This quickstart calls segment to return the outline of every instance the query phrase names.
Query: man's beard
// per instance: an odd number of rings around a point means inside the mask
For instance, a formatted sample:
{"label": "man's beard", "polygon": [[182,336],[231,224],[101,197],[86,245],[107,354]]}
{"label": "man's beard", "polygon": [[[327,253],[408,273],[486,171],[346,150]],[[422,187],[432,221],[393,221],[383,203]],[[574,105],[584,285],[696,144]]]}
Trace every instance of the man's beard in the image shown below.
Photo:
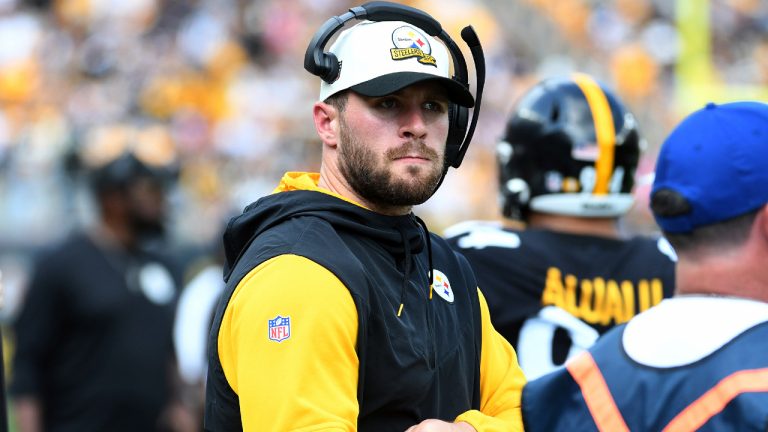
{"label": "man's beard", "polygon": [[[428,147],[421,141],[413,141],[400,147],[388,150],[384,155],[384,161],[390,161],[395,158],[405,156],[414,150],[419,154],[438,162],[430,168],[414,165],[408,167],[407,172],[411,175],[410,179],[395,178],[388,165],[377,166],[380,157],[366,146],[362,139],[352,134],[342,116],[340,120],[340,137],[341,141],[339,170],[354,191],[372,204],[382,206],[411,206],[421,204],[427,200],[436,190],[442,175],[442,160],[436,151]],[[427,175],[418,177],[422,170],[429,170]]]}
{"label": "man's beard", "polygon": [[166,234],[166,226],[162,218],[150,217],[133,210],[129,216],[130,225],[133,232],[139,242],[142,243],[158,241],[162,241]]}

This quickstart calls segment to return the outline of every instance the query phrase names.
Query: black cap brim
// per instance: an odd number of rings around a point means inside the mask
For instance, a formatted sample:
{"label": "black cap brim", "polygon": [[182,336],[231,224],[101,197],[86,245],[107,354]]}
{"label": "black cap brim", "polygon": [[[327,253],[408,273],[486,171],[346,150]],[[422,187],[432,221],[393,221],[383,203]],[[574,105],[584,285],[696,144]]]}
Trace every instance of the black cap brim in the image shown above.
{"label": "black cap brim", "polygon": [[386,74],[370,80],[350,87],[350,90],[365,96],[372,97],[379,97],[391,94],[411,85],[421,82],[428,81],[434,81],[439,83],[445,87],[448,97],[450,101],[464,107],[470,108],[474,106],[474,98],[467,88],[457,81],[451,79],[423,73],[415,72],[395,72],[397,73]]}

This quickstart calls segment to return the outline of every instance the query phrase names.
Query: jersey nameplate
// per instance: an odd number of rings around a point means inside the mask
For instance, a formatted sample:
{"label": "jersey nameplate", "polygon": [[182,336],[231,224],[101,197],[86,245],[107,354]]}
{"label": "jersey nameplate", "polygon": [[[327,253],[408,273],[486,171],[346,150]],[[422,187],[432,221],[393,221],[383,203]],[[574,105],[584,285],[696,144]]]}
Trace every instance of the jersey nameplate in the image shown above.
{"label": "jersey nameplate", "polygon": [[661,279],[655,278],[649,280],[640,279],[636,286],[630,281],[618,281],[600,278],[589,279],[585,278],[580,280],[576,276],[568,274],[563,276],[562,271],[555,267],[550,267],[547,272],[545,287],[542,293],[542,304],[557,306],[588,323],[606,326],[626,322],[637,314],[659,303],[663,297],[663,285]]}

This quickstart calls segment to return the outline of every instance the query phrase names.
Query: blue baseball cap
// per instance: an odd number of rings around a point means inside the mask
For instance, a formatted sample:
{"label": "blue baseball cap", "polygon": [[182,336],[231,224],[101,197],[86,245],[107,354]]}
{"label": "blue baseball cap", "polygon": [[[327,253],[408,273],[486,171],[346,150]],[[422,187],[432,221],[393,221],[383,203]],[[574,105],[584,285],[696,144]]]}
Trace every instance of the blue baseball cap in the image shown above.
{"label": "blue baseball cap", "polygon": [[747,101],[721,104],[710,103],[687,117],[675,128],[663,143],[659,153],[651,196],[660,190],[667,189],[677,192],[690,203],[690,211],[683,215],[666,217],[654,214],[656,222],[664,231],[672,233],[688,233],[699,227],[724,221],[758,209],[768,202],[768,104]]}

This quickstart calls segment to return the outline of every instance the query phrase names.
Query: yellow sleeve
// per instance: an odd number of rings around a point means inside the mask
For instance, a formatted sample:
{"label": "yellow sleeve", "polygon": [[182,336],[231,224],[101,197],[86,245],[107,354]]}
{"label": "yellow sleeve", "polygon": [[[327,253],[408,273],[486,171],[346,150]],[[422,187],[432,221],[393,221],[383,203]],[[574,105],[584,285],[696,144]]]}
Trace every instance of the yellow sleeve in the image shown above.
{"label": "yellow sleeve", "polygon": [[456,422],[463,421],[469,423],[479,432],[506,432],[523,431],[521,408],[521,393],[526,380],[520,367],[514,350],[507,340],[502,337],[492,326],[488,307],[484,297],[478,288],[481,312],[482,328],[482,346],[480,372],[480,387],[481,399],[480,410],[470,410],[457,417]]}
{"label": "yellow sleeve", "polygon": [[[359,409],[357,394],[359,361],[355,350],[358,326],[355,304],[348,290],[337,277],[325,268],[306,258],[294,255],[282,255],[267,261],[252,270],[239,282],[226,309],[219,332],[218,351],[226,379],[239,398],[242,422],[245,431],[355,431]],[[278,317],[289,318],[289,326],[283,325],[278,332],[269,333],[269,321]]]}

